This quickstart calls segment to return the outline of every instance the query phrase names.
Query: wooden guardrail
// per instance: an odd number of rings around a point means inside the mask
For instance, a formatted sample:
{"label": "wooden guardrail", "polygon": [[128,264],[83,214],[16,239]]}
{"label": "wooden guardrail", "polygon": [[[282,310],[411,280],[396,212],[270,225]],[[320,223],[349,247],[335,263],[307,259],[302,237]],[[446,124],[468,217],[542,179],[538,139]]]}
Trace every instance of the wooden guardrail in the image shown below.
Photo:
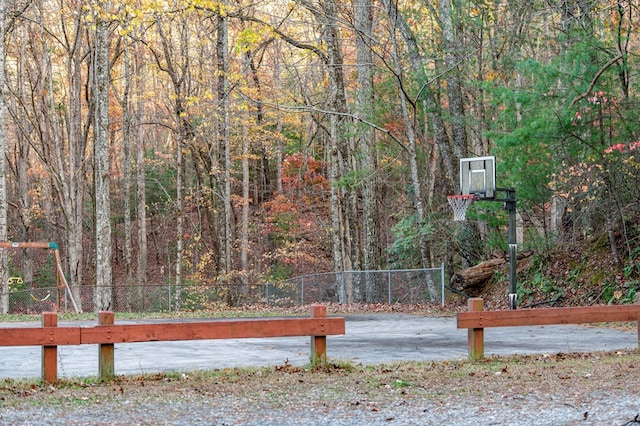
{"label": "wooden guardrail", "polygon": [[457,328],[468,328],[468,350],[470,359],[475,360],[484,358],[484,328],[493,327],[540,325],[593,323],[606,322],[621,322],[638,321],[638,340],[640,345],[640,296],[637,304],[632,305],[598,306],[555,308],[528,309],[501,311],[483,311],[483,300],[479,298],[472,298],[468,300],[468,311],[459,313],[457,317]]}
{"label": "wooden guardrail", "polygon": [[251,338],[311,336],[310,361],[311,365],[326,364],[326,336],[345,334],[345,319],[341,317],[327,317],[325,305],[311,305],[310,318],[274,318],[201,321],[170,323],[114,324],[114,312],[99,312],[98,326],[72,326],[58,327],[58,318],[56,312],[42,312],[42,327],[14,327],[0,328],[0,346],[42,346],[42,380],[49,383],[57,381],[57,347],[65,345],[99,344],[99,375],[102,380],[113,377],[115,373],[114,366],[115,357],[114,344],[139,342]]}

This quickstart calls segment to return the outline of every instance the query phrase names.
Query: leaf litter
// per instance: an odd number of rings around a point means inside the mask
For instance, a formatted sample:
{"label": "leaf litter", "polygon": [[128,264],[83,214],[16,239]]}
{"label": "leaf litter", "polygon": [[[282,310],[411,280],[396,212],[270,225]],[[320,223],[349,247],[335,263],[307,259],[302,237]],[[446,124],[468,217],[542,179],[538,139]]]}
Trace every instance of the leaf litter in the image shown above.
{"label": "leaf litter", "polygon": [[637,403],[619,419],[621,424],[640,416],[640,379],[639,350],[603,352],[542,354],[487,358],[476,362],[464,360],[395,363],[369,366],[334,360],[324,366],[309,368],[293,366],[285,359],[281,365],[269,368],[231,368],[207,371],[171,372],[132,376],[119,376],[110,381],[99,382],[94,378],[66,380],[50,385],[31,381],[5,380],[0,383],[0,423],[59,424],[201,424],[278,424],[303,424],[316,419],[319,424],[356,424],[365,420],[371,423],[411,424],[406,417],[427,419],[434,416],[459,416],[463,407],[483,417],[506,415],[507,410],[556,408],[572,415],[574,420],[601,422],[605,403],[611,399],[629,398]]}

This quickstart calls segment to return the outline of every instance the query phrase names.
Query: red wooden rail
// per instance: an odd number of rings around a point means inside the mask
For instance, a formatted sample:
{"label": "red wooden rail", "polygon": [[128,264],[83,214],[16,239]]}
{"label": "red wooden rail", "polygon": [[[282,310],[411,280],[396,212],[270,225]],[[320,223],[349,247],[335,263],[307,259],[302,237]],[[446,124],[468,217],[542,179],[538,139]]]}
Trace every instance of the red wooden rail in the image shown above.
{"label": "red wooden rail", "polygon": [[475,360],[484,358],[484,328],[491,327],[541,325],[594,323],[605,322],[619,322],[638,321],[638,340],[640,346],[640,296],[637,304],[633,305],[599,306],[558,308],[528,309],[501,311],[483,311],[483,300],[479,298],[468,299],[468,312],[462,312],[457,315],[457,328],[468,328],[468,344],[469,358]]}
{"label": "red wooden rail", "polygon": [[42,381],[47,382],[57,382],[57,346],[66,345],[99,344],[99,373],[101,380],[114,376],[114,344],[139,342],[273,337],[311,336],[310,364],[315,365],[326,363],[326,336],[345,334],[345,319],[341,317],[326,317],[326,305],[312,305],[310,318],[305,318],[232,319],[234,320],[196,321],[187,323],[115,324],[113,312],[99,312],[99,325],[86,327],[76,326],[58,327],[57,313],[51,312],[42,312],[42,327],[16,328],[0,328],[0,346],[42,346]]}

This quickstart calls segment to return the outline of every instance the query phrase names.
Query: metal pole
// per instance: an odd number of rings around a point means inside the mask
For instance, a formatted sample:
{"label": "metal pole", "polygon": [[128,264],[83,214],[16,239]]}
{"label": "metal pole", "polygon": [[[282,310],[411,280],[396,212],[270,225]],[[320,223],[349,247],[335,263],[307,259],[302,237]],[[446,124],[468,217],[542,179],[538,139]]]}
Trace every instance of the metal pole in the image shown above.
{"label": "metal pole", "polygon": [[442,306],[445,306],[445,283],[444,272],[445,274],[444,265],[444,261],[443,263],[442,261],[440,270],[441,276],[441,300]]}
{"label": "metal pole", "polygon": [[391,305],[392,296],[391,281],[391,271],[389,271],[387,272],[388,278],[388,305]]}
{"label": "metal pole", "polygon": [[508,225],[509,239],[509,301],[510,309],[516,309],[517,305],[516,259],[517,254],[516,223],[516,192],[514,188],[509,188],[507,191],[505,206],[509,213],[509,221]]}
{"label": "metal pole", "polygon": [[304,305],[304,277],[302,277],[301,280],[301,305]]}
{"label": "metal pole", "polygon": [[269,282],[266,282],[265,285],[265,301],[267,306],[269,306]]}
{"label": "metal pole", "polygon": [[[56,262],[57,278],[63,285],[69,295],[76,313],[80,312],[76,303],[75,299],[68,283],[64,275],[62,268],[61,260],[58,247],[56,243],[50,242],[49,247],[54,250],[54,253]],[[60,285],[58,285],[58,294],[60,298],[59,288],[60,290]],[[66,297],[65,299],[65,311],[66,309]],[[60,306],[59,299],[58,300],[58,307]]]}

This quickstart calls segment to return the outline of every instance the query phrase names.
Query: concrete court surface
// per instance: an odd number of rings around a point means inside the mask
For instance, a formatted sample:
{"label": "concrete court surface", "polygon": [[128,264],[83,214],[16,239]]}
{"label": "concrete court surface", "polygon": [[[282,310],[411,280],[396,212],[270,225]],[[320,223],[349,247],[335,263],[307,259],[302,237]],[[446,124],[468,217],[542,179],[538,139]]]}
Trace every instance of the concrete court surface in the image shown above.
{"label": "concrete court surface", "polygon": [[[456,319],[402,314],[346,315],[346,335],[327,337],[327,354],[329,359],[349,361],[356,364],[376,364],[399,361],[455,360],[467,358],[467,330],[456,328]],[[240,367],[278,366],[287,363],[303,366],[309,362],[310,337],[277,338],[135,343],[115,344],[115,374],[136,374],[169,371],[183,371]],[[621,349],[634,349],[638,347],[638,332],[596,327],[555,325],[545,326],[485,328],[485,356],[517,354],[602,351]],[[0,347],[0,378],[38,378],[41,373],[41,347]],[[58,351],[58,376],[64,378],[98,376],[98,345],[76,346],[59,346]],[[13,327],[38,326],[39,324],[5,324],[0,327]],[[58,326],[71,325],[61,321]]]}

